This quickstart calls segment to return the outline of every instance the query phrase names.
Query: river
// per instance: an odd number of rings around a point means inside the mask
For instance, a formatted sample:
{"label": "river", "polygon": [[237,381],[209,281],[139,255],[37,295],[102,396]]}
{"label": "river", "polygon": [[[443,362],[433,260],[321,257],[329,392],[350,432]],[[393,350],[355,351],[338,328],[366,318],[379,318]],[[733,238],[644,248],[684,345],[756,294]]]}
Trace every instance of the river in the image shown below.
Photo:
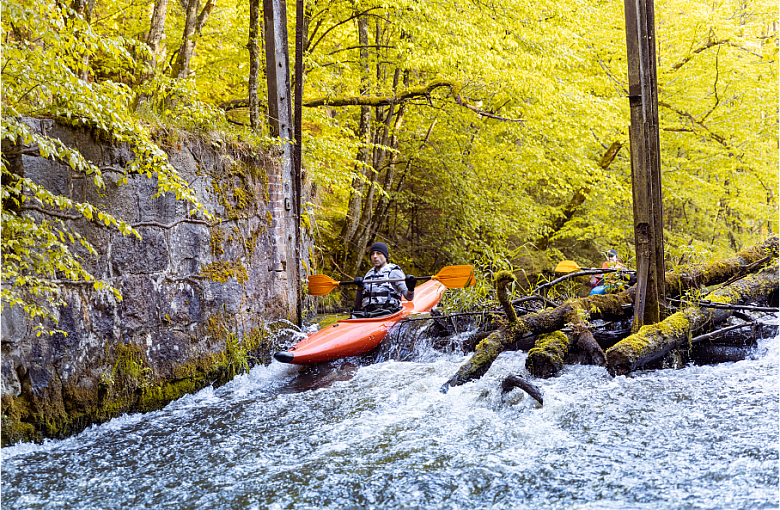
{"label": "river", "polygon": [[780,338],[762,340],[749,359],[720,365],[638,372],[612,379],[602,367],[568,366],[558,378],[533,381],[544,391],[544,407],[518,390],[502,395],[499,382],[508,374],[524,374],[525,352],[504,352],[484,378],[442,394],[439,389],[467,358],[459,354],[422,349],[405,362],[389,361],[358,367],[348,362],[334,363],[316,373],[276,362],[239,376],[223,387],[206,389],[180,399],[154,413],[125,415],[65,440],[2,448],[2,505],[3,509],[72,508],[116,509],[157,508],[184,509],[365,509],[377,508],[474,509],[758,509],[780,507],[778,468],[778,381]]}

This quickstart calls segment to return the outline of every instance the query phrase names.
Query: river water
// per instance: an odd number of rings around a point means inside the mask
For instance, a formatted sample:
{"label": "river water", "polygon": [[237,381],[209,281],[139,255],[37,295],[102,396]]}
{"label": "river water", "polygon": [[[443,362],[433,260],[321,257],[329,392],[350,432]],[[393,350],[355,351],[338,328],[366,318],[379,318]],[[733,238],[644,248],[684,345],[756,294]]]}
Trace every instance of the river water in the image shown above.
{"label": "river water", "polygon": [[558,378],[532,381],[544,391],[544,407],[517,389],[502,395],[499,382],[508,374],[526,375],[524,352],[504,352],[484,378],[442,394],[439,389],[467,359],[460,354],[421,349],[408,362],[388,361],[359,367],[349,362],[332,363],[316,372],[278,363],[256,368],[218,389],[208,388],[174,402],[156,413],[125,415],[66,440],[13,446],[2,449],[2,509],[65,508],[123,509],[140,508],[356,509],[371,508],[477,509],[759,509],[780,507],[778,468],[778,378],[780,339],[762,340],[750,359],[726,364],[640,372],[612,379],[602,367],[568,366]]}

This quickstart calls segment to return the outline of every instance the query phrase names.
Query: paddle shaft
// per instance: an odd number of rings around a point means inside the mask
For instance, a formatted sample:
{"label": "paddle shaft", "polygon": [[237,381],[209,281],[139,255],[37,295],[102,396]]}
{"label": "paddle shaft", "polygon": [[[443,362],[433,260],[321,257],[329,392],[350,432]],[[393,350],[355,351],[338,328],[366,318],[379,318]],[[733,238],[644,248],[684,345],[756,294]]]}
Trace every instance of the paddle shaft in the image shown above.
{"label": "paddle shaft", "polygon": [[558,278],[552,281],[538,286],[534,289],[533,293],[535,293],[542,289],[552,286],[560,282],[574,277],[588,275],[594,275],[599,274],[620,272],[631,273],[635,273],[635,270],[630,270],[611,268],[604,268],[598,269],[592,268],[594,269],[586,269],[579,271],[570,273],[564,276]]}
{"label": "paddle shaft", "polygon": [[[406,281],[405,277],[404,279],[396,279],[374,280],[364,281],[361,283],[365,284],[382,283],[405,282]],[[430,280],[433,277],[429,276],[423,277],[415,277],[415,282],[422,282]],[[342,285],[358,284],[354,281],[342,281],[337,284]]]}
{"label": "paddle shaft", "polygon": [[[372,284],[375,283],[383,283],[404,282],[407,280],[406,279],[402,279],[371,280],[367,282],[363,281],[361,286],[357,290],[355,298],[355,304],[354,306],[355,310],[362,310],[363,289],[366,283]],[[415,281],[427,281],[431,279],[431,276],[424,277],[415,277]],[[346,281],[344,282],[339,282],[339,285],[358,284],[353,281]],[[415,290],[413,288],[408,290],[413,292]]]}

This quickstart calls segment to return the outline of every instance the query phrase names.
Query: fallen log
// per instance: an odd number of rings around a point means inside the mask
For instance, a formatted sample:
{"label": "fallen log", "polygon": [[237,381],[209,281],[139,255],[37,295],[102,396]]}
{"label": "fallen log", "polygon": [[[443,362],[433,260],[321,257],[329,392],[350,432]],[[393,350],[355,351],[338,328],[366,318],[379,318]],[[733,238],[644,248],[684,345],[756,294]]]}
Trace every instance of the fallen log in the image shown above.
{"label": "fallen log", "polygon": [[[619,342],[607,351],[607,369],[611,375],[625,375],[664,355],[673,349],[690,343],[696,333],[725,321],[735,311],[724,308],[707,308],[691,307],[676,313],[657,324],[644,326],[636,333]],[[727,286],[722,287],[708,295],[709,301],[724,304],[742,304],[765,301],[778,288],[778,274],[777,267],[769,267],[754,275],[750,275]]]}
{"label": "fallen log", "polygon": [[740,251],[734,257],[723,259],[708,265],[701,267],[692,266],[679,271],[667,272],[665,276],[666,294],[670,297],[677,297],[682,295],[686,290],[724,283],[731,279],[738,278],[758,268],[756,265],[778,255],[778,236],[773,236],[759,244]]}
{"label": "fallen log", "polygon": [[[634,286],[620,293],[609,295],[595,295],[570,301],[552,309],[547,309],[537,313],[526,315],[490,334],[476,345],[473,355],[441,389],[445,393],[450,386],[461,385],[484,375],[501,352],[510,346],[521,344],[521,340],[526,339],[535,334],[549,333],[562,329],[566,323],[581,324],[586,319],[622,320],[633,315],[634,298],[636,290]],[[741,251],[733,257],[703,267],[666,273],[665,278],[667,296],[678,297],[687,290],[694,287],[715,285],[731,279],[747,270],[754,270],[761,261],[778,255],[778,237],[774,236],[759,244]]]}
{"label": "fallen log", "polygon": [[568,323],[576,324],[583,320],[583,313],[593,319],[616,320],[624,319],[632,314],[633,300],[635,289],[633,287],[625,291],[612,295],[594,295],[564,303],[559,307],[524,316],[510,326],[505,326],[494,332],[477,344],[473,355],[443,387],[442,392],[448,386],[457,386],[481,377],[490,367],[495,359],[504,349],[530,334],[552,333],[561,329]]}

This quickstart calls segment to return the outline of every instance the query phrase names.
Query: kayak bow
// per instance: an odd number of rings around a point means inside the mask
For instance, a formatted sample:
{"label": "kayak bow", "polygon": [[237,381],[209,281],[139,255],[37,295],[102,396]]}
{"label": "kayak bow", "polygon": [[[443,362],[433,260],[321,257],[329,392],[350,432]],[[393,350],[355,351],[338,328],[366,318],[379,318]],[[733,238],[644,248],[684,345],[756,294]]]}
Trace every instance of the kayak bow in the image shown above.
{"label": "kayak bow", "polygon": [[438,302],[446,287],[437,281],[431,280],[416,288],[413,302],[402,300],[402,309],[394,314],[373,318],[341,320],[334,324],[312,334],[288,350],[275,353],[274,358],[281,362],[295,364],[309,364],[368,353],[379,345],[393,326],[411,314],[430,311]]}

